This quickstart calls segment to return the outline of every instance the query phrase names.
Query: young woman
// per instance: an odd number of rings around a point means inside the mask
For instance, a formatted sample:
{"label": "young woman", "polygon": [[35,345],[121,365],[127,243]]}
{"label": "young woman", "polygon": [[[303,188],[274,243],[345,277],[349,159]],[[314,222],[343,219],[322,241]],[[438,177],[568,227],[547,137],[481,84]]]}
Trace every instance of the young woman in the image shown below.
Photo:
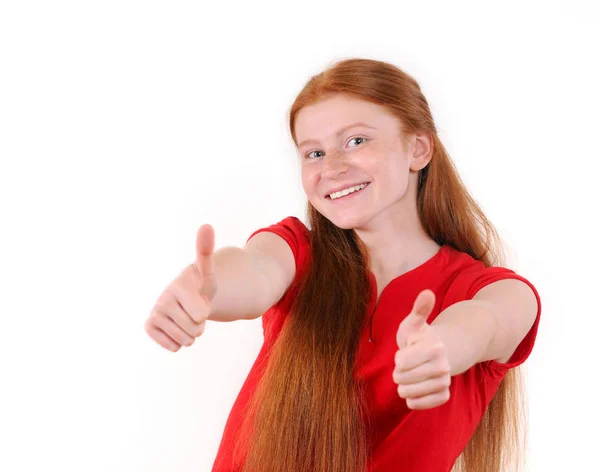
{"label": "young woman", "polygon": [[301,160],[303,187],[308,199],[308,226],[292,216],[252,234],[244,248],[224,248],[213,254],[214,234],[210,225],[201,227],[197,237],[197,260],[180,274],[160,297],[146,325],[147,332],[164,347],[176,351],[204,332],[205,320],[226,321],[262,317],[265,341],[228,418],[212,471],[427,472],[499,472],[518,470],[521,407],[524,399],[518,366],[530,356],[536,337],[541,309],[539,294],[527,279],[504,267],[500,237],[462,183],[439,138],[427,102],[415,80],[392,64],[372,60],[352,59],[338,62],[310,79],[291,107],[289,126]]}

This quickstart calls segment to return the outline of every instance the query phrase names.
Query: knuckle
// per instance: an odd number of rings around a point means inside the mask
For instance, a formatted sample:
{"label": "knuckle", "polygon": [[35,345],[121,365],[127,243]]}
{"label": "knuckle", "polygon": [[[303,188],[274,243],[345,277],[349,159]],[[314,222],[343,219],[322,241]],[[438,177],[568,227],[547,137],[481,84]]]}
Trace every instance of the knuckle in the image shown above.
{"label": "knuckle", "polygon": [[189,316],[197,323],[202,323],[208,317],[207,312],[208,314],[208,310],[205,303],[203,299],[202,298],[202,302],[199,303],[195,308],[196,309],[190,310]]}
{"label": "knuckle", "polygon": [[153,324],[157,327],[158,327],[164,330],[165,327],[169,325],[169,323],[171,320],[165,313],[163,310],[155,312],[155,314],[153,320]]}
{"label": "knuckle", "polygon": [[208,314],[210,311],[210,306],[207,302],[204,296],[197,294],[193,294],[187,299],[185,304],[181,304],[183,311],[197,324],[202,322],[208,318]]}
{"label": "knuckle", "polygon": [[157,322],[161,323],[163,327],[164,326],[168,326],[172,327],[173,325],[179,328],[181,323],[178,320],[177,311],[173,309],[165,308],[161,309],[157,310]]}
{"label": "knuckle", "polygon": [[156,329],[161,327],[162,323],[162,319],[164,318],[161,314],[155,311],[153,311],[149,318],[147,320],[145,326],[147,332],[150,333],[155,332]]}
{"label": "knuckle", "polygon": [[153,340],[157,342],[159,345],[168,350],[172,351],[176,351],[179,347],[176,342],[167,339],[161,336],[155,336],[157,337],[153,337]]}
{"label": "knuckle", "polygon": [[449,364],[448,364],[447,360],[443,359],[444,360],[439,361],[437,367],[440,374],[446,374],[450,372]]}
{"label": "knuckle", "polygon": [[183,346],[187,346],[190,345],[190,340],[191,338],[179,329],[177,329],[176,332],[176,339],[179,344]]}
{"label": "knuckle", "polygon": [[157,301],[153,311],[155,318],[165,317],[167,315],[171,312],[170,305],[165,299]]}
{"label": "knuckle", "polygon": [[174,283],[171,283],[161,294],[157,300],[157,304],[159,304],[163,305],[171,303],[173,300],[177,298],[177,292],[175,288]]}
{"label": "knuckle", "polygon": [[182,301],[185,300],[185,291],[176,286],[173,284],[166,288],[163,296],[159,301],[164,308],[172,311],[178,308],[183,305]]}
{"label": "knuckle", "polygon": [[206,323],[204,320],[199,326],[197,329],[196,334],[196,336],[198,336],[202,335],[205,329]]}
{"label": "knuckle", "polygon": [[161,318],[164,317],[164,313],[167,311],[163,307],[157,304],[153,309],[150,316],[149,321],[154,324]]}

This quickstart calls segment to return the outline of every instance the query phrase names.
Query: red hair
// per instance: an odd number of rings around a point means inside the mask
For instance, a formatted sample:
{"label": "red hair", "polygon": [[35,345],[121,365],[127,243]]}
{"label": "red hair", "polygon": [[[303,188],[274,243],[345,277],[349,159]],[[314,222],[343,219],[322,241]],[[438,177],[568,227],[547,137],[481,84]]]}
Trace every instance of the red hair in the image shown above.
{"label": "red hair", "polygon": [[[310,264],[280,335],[274,344],[265,371],[249,404],[243,427],[249,438],[243,472],[364,472],[370,453],[365,429],[362,387],[355,379],[354,372],[359,337],[363,326],[368,298],[368,253],[354,231],[337,228],[309,203],[307,211],[311,243]],[[429,106],[417,82],[401,69],[384,62],[365,59],[350,59],[337,62],[309,80],[292,105],[289,118],[290,131],[296,145],[295,122],[299,110],[333,94],[343,94],[382,106],[399,119],[404,137],[421,130],[430,133],[434,145],[431,162],[420,171],[417,194],[418,214],[428,235],[440,245],[447,244],[483,262],[486,267],[505,265],[504,249],[498,233],[468,192],[438,136]],[[524,394],[520,368],[513,368],[507,373],[470,442],[457,461],[453,471],[470,472],[518,471],[521,448],[520,427]]]}

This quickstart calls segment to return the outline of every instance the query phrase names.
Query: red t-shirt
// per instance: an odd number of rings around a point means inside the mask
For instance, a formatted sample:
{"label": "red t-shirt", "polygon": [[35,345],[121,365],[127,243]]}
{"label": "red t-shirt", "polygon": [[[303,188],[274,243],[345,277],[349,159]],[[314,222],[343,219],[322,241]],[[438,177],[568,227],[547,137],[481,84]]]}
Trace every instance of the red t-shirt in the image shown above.
{"label": "red t-shirt", "polygon": [[[371,455],[367,472],[448,472],[468,443],[501,381],[509,369],[523,363],[531,353],[536,338],[541,310],[541,302],[538,292],[530,282],[509,269],[500,267],[485,267],[483,263],[445,244],[436,255],[418,267],[392,280],[384,289],[374,312],[376,297],[375,279],[371,273],[372,295],[368,313],[372,315],[372,322],[367,324],[362,334],[357,361],[357,375],[365,382],[369,412],[369,436]],[[427,410],[411,410],[397,392],[397,386],[393,381],[394,357],[397,350],[396,335],[400,322],[410,313],[417,295],[424,289],[430,289],[436,294],[436,304],[428,320],[429,324],[447,307],[457,302],[470,299],[482,288],[490,283],[507,278],[518,279],[528,284],[535,293],[538,303],[536,321],[506,365],[491,360],[477,364],[461,374],[452,377],[449,400],[445,404]],[[256,231],[248,239],[262,231],[269,231],[279,235],[288,243],[294,255],[296,266],[296,277],[286,295],[262,316],[264,344],[240,391],[227,420],[212,472],[235,472],[240,470],[240,465],[232,455],[237,431],[241,423],[241,411],[253,392],[263,370],[259,365],[265,358],[267,349],[272,345],[281,329],[297,289],[297,280],[305,271],[310,252],[308,230],[302,222],[294,217],[289,217],[276,224]]]}

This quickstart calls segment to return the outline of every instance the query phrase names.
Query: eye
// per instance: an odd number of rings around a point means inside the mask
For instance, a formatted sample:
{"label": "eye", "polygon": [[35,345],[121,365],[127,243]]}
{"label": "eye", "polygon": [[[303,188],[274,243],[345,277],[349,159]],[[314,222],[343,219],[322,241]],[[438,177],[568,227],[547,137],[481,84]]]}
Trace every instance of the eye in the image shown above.
{"label": "eye", "polygon": [[[310,159],[311,154],[316,153],[322,153],[322,151],[318,151],[319,150],[315,151],[312,151],[306,154],[306,157]],[[322,156],[318,156],[316,157],[320,157]]]}
{"label": "eye", "polygon": [[363,137],[354,137],[349,140],[349,143],[356,140],[361,140],[363,141],[357,144],[361,144],[367,141],[367,139]]}
{"label": "eye", "polygon": [[[349,143],[354,141],[361,140],[357,145],[350,147],[355,147],[367,141],[367,138],[361,137],[356,137],[352,138],[348,141]],[[311,155],[314,153],[321,153],[321,155],[319,156],[313,156],[316,157],[322,157],[323,153],[322,151],[316,150],[317,151],[313,151],[306,153],[305,157],[309,159],[311,159]]]}

